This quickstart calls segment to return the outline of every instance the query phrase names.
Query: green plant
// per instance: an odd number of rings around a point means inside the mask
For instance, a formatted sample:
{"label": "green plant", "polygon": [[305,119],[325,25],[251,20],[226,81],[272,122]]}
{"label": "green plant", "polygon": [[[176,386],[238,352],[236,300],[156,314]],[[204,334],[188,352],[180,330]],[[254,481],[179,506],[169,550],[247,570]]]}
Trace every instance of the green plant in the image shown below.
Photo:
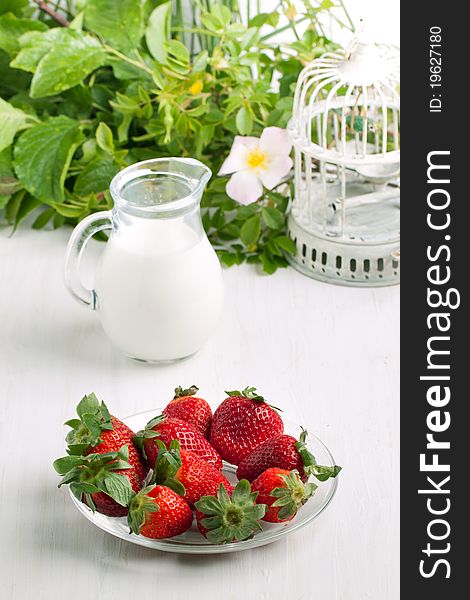
{"label": "green plant", "polygon": [[[176,155],[196,157],[209,165],[215,175],[230,150],[235,134],[259,136],[265,126],[286,127],[291,112],[293,85],[304,64],[334,46],[322,29],[320,15],[332,9],[332,1],[304,0],[302,13],[297,14],[289,0],[281,0],[273,13],[260,12],[260,2],[248,2],[248,14],[242,15],[236,1],[197,0],[193,2],[148,0],[69,0],[50,1],[5,0],[0,7],[0,206],[4,222],[16,227],[28,214],[34,213],[33,229],[73,225],[92,212],[110,208],[112,201],[107,190],[111,177],[125,165],[151,157]],[[286,264],[284,252],[295,252],[295,244],[285,235],[285,218],[288,202],[285,187],[266,193],[259,201],[245,207],[238,204],[225,194],[226,178],[213,178],[203,199],[203,223],[223,264],[260,263],[267,274]],[[276,33],[291,29],[294,42],[284,45],[276,41]]]}

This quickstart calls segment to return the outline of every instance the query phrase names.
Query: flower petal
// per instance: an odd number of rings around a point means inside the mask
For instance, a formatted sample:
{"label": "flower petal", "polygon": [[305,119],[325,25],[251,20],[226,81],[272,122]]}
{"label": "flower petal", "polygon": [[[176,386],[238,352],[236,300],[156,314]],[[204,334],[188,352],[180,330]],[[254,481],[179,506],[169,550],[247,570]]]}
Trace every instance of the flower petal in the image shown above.
{"label": "flower petal", "polygon": [[231,150],[228,156],[225,160],[220,169],[218,175],[226,175],[240,170],[246,168],[248,152],[259,145],[259,139],[251,136],[235,136]]}
{"label": "flower petal", "polygon": [[277,156],[272,159],[266,169],[260,171],[259,176],[263,184],[267,189],[271,189],[279,184],[282,180],[289,172],[293,165],[292,159],[288,156]]}
{"label": "flower petal", "polygon": [[263,130],[259,143],[261,150],[274,157],[277,156],[284,156],[289,155],[292,149],[292,142],[289,137],[287,130],[274,126],[272,127],[268,127]]}
{"label": "flower petal", "polygon": [[255,173],[250,170],[246,169],[235,173],[234,173],[228,182],[226,187],[226,191],[229,197],[243,204],[248,204],[257,200],[263,194],[263,188],[261,182]]}

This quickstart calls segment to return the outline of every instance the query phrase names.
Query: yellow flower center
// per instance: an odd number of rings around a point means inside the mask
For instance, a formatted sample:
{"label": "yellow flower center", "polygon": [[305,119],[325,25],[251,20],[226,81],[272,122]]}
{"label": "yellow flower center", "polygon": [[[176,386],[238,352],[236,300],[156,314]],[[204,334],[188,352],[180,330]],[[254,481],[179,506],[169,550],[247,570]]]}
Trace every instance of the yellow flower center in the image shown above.
{"label": "yellow flower center", "polygon": [[203,82],[200,80],[196,80],[189,88],[189,92],[193,95],[198,95],[203,89]]}
{"label": "yellow flower center", "polygon": [[258,148],[249,153],[247,159],[248,166],[252,168],[262,167],[266,164],[266,155]]}

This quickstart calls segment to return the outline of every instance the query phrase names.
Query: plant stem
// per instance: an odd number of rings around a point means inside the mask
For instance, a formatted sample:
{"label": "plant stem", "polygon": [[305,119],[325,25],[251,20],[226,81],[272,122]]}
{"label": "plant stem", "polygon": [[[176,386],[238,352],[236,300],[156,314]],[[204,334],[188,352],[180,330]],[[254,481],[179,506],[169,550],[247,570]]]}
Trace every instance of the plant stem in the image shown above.
{"label": "plant stem", "polygon": [[58,23],[64,27],[69,27],[69,21],[63,16],[59,14],[52,8],[43,0],[33,0],[38,5],[39,9],[46,13]]}
{"label": "plant stem", "polygon": [[[264,41],[270,38],[291,28],[291,24],[290,24],[283,26],[265,35],[260,38],[261,41]],[[308,18],[307,16],[304,16],[299,19],[296,22],[297,25],[309,19]]]}
{"label": "plant stem", "polygon": [[348,20],[350,25],[351,31],[355,32],[355,27],[353,22],[347,9],[343,1],[344,0],[339,0],[340,2],[340,4]]}
{"label": "plant stem", "polygon": [[146,72],[153,77],[153,72],[151,68],[147,66],[144,62],[140,62],[132,59],[111,46],[104,44],[103,46],[107,52],[116,56],[122,60]]}

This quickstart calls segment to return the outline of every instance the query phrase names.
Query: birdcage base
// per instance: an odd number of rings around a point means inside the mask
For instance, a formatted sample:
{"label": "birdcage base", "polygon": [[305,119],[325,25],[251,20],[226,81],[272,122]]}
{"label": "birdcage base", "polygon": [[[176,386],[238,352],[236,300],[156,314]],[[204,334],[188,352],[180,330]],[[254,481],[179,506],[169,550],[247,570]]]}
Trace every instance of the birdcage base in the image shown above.
{"label": "birdcage base", "polygon": [[312,278],[326,282],[339,285],[363,287],[374,287],[394,285],[400,283],[399,236],[391,240],[365,243],[359,240],[347,240],[343,238],[328,237],[306,230],[296,221],[295,216],[291,213],[288,220],[288,232],[291,238],[295,240],[297,248],[297,255],[287,257],[290,264],[298,271]]}

